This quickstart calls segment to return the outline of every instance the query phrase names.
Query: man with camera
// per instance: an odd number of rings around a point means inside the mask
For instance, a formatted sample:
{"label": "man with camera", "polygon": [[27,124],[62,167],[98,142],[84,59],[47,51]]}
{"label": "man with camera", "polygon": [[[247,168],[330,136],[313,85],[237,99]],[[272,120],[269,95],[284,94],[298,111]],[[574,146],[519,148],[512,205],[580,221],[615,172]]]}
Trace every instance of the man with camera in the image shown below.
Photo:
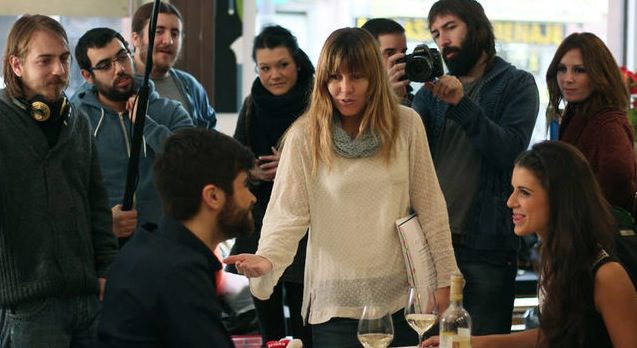
{"label": "man with camera", "polygon": [[535,82],[531,74],[517,69],[496,55],[493,29],[480,4],[474,0],[440,0],[431,7],[428,17],[429,28],[450,73],[432,82],[426,82],[413,99],[413,107],[421,116],[425,124],[430,147],[440,184],[447,202],[453,243],[458,265],[466,280],[464,291],[464,304],[474,320],[472,334],[509,333],[511,325],[517,257],[518,238],[514,235],[510,211],[505,204],[511,191],[510,181],[513,164],[518,154],[527,148],[538,112],[539,98]]}
{"label": "man with camera", "polygon": [[405,52],[407,51],[407,42],[404,28],[398,23],[393,20],[385,18],[374,18],[367,21],[361,28],[373,35],[379,44],[384,64],[387,70],[389,80],[393,89],[398,96],[402,98],[402,105],[410,106],[413,99],[412,88],[409,84],[410,82],[406,74]]}

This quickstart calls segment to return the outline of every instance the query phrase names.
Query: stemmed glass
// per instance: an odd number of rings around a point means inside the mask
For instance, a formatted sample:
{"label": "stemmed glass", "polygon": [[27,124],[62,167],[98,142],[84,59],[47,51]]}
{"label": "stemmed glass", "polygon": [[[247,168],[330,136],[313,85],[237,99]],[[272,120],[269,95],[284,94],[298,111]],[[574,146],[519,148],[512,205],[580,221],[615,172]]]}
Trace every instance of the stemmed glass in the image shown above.
{"label": "stemmed glass", "polygon": [[409,325],[417,332],[419,339],[419,348],[423,340],[424,333],[430,329],[438,320],[438,312],[435,294],[435,289],[427,287],[409,287],[407,304],[404,311],[405,317]]}
{"label": "stemmed glass", "polygon": [[380,307],[374,306],[365,306],[361,317],[359,321],[357,333],[359,342],[366,348],[387,348],[393,339],[394,334],[393,321],[389,312]]}

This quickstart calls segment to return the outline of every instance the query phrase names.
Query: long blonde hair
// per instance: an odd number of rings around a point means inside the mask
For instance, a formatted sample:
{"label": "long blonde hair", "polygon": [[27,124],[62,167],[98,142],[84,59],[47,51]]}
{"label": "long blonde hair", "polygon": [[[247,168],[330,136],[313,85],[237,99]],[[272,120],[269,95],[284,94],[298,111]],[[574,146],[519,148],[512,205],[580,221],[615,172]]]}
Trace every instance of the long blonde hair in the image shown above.
{"label": "long blonde hair", "polygon": [[309,108],[302,118],[305,124],[311,150],[313,173],[318,166],[319,162],[323,162],[329,168],[332,162],[333,157],[331,128],[335,114],[335,109],[328,88],[330,77],[340,73],[341,67],[346,67],[348,72],[356,72],[362,74],[369,82],[367,93],[367,103],[363,111],[358,134],[369,131],[380,139],[379,153],[389,162],[391,157],[394,144],[398,136],[399,108],[398,98],[390,88],[387,76],[376,41],[368,32],[359,28],[343,28],[335,31],[328,37],[322,49],[318,62],[314,87]]}

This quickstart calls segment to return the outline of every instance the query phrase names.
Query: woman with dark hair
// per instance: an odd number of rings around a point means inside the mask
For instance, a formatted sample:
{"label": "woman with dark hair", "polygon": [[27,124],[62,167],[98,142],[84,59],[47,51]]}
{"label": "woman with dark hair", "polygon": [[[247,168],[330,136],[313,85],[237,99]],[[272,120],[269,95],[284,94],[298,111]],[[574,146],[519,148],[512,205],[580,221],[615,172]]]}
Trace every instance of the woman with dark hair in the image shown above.
{"label": "woman with dark hair", "polygon": [[[252,210],[255,223],[255,231],[252,235],[237,238],[230,254],[254,253],[257,249],[263,217],[269,201],[279,161],[278,147],[280,139],[287,129],[305,110],[310,97],[313,80],[314,68],[308,57],[298,46],[296,39],[289,30],[277,25],[266,27],[255,37],[252,54],[258,75],[252,86],[251,93],[245,100],[240,111],[235,131],[234,138],[250,148],[257,155],[258,165],[251,172],[252,191],[258,199]],[[302,339],[306,347],[312,347],[311,330],[303,325],[301,310],[303,291],[303,279],[307,238],[299,242],[299,251],[294,261],[287,269],[275,288],[271,297],[264,301],[254,298],[255,308],[264,342],[281,339],[286,336],[294,336]],[[287,304],[290,311],[290,328],[286,330],[283,304]],[[228,265],[228,271],[236,272],[234,265]]]}
{"label": "woman with dark hair", "polygon": [[298,240],[309,235],[302,315],[312,326],[314,347],[361,347],[357,337],[358,320],[365,305],[382,306],[393,315],[394,327],[393,346],[417,345],[417,335],[409,328],[403,312],[407,298],[408,278],[395,221],[413,210],[417,213],[432,262],[428,264],[429,285],[435,287],[439,308],[449,303],[450,274],[457,270],[452,245],[445,202],[436,177],[422,121],[416,112],[399,104],[398,98],[391,89],[377,42],[367,31],[359,28],[344,28],[334,31],[327,39],[320,54],[311,102],[307,112],[291,127],[285,138],[279,170],[265,218],[257,254],[241,254],[229,257],[226,261],[237,265],[237,269],[250,278],[251,293],[260,298],[268,298],[285,268],[293,261]]}
{"label": "woman with dark hair", "polygon": [[[507,335],[476,336],[472,340],[472,347],[620,347],[637,348],[637,293],[626,271],[613,255],[613,238],[616,228],[613,216],[593,173],[583,154],[574,147],[564,142],[544,142],[535,145],[529,150],[521,154],[516,161],[512,178],[513,192],[506,203],[513,211],[514,231],[519,237],[537,233],[542,241],[540,249],[541,254],[539,291],[540,295],[540,328]],[[437,338],[424,341],[425,345],[436,343]]]}
{"label": "woman with dark hair", "polygon": [[592,33],[574,33],[565,38],[558,48],[548,69],[546,76],[550,99],[549,107],[553,110],[559,110],[563,101],[566,105],[562,114],[559,132],[559,139],[575,146],[582,152],[589,162],[606,198],[611,205],[632,211],[637,179],[637,169],[633,147],[633,130],[627,119],[628,92],[613,56],[604,43]]}

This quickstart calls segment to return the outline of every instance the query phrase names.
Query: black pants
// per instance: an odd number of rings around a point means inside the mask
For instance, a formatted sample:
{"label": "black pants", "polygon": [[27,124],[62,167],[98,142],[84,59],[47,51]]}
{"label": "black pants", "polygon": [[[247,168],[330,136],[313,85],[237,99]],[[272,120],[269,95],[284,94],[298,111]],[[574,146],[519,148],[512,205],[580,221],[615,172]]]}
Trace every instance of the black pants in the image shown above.
{"label": "black pants", "polygon": [[[320,324],[312,325],[313,332],[317,348],[360,348],[362,346],[357,337],[358,319],[342,318],[333,318],[328,321]],[[418,335],[408,324],[404,315],[404,310],[400,310],[392,315],[392,319],[394,327],[394,336],[392,341],[390,347],[408,346],[413,347],[418,343]],[[427,337],[437,333],[437,328],[432,328],[424,335]]]}
{"label": "black pants", "polygon": [[[278,340],[286,336],[290,336],[301,339],[305,348],[312,348],[312,337],[310,325],[303,326],[303,320],[301,314],[301,310],[303,294],[303,284],[290,282],[280,281],[275,287],[270,298],[264,301],[254,298],[254,303],[260,326],[262,338],[264,343],[272,340]],[[284,313],[284,304],[287,304],[290,311],[290,324],[286,331],[286,323]]]}

